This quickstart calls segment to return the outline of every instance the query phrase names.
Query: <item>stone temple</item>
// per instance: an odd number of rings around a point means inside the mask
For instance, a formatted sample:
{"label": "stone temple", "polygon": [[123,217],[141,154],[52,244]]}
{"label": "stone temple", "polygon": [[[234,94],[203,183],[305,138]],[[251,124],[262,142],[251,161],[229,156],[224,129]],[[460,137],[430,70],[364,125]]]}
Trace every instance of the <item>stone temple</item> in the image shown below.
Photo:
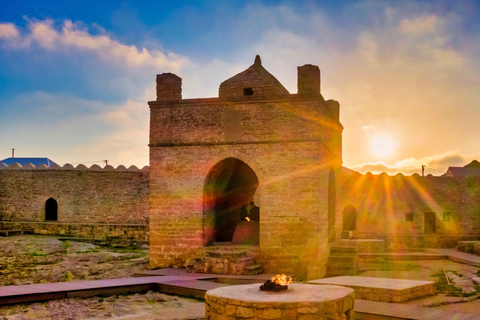
{"label": "stone temple", "polygon": [[281,83],[264,68],[259,56],[251,67],[220,84],[218,98],[182,99],[182,79],[168,72],[157,76],[157,100],[149,102],[151,112],[150,135],[150,165],[143,168],[105,165],[52,165],[24,163],[12,156],[11,163],[0,162],[0,233],[28,232],[95,239],[150,243],[150,268],[184,267],[197,272],[244,274],[261,272],[295,274],[301,279],[318,279],[326,275],[354,274],[355,258],[349,257],[344,270],[335,265],[345,256],[344,247],[356,247],[359,253],[368,253],[429,248],[454,248],[480,256],[480,164],[476,160],[462,168],[451,167],[443,176],[361,174],[342,167],[342,126],[339,120],[339,103],[333,100],[324,100],[320,90],[320,72],[318,66],[308,65],[298,67],[298,93],[290,94]]}
{"label": "stone temple", "polygon": [[[335,242],[335,181],[342,168],[342,126],[339,120],[339,102],[332,100],[325,100],[320,91],[320,69],[315,65],[298,66],[298,93],[290,94],[281,83],[262,66],[261,58],[257,56],[250,68],[220,83],[218,98],[182,99],[182,79],[171,73],[157,75],[157,100],[150,102],[150,200],[149,204],[150,252],[150,264],[152,268],[184,265],[204,258],[207,251],[217,250],[223,252],[246,247],[266,272],[300,273],[307,278],[318,278],[325,275],[330,243]],[[259,208],[259,220],[247,221],[241,217],[242,208],[252,202]],[[220,266],[218,272],[229,272],[227,264]]]}

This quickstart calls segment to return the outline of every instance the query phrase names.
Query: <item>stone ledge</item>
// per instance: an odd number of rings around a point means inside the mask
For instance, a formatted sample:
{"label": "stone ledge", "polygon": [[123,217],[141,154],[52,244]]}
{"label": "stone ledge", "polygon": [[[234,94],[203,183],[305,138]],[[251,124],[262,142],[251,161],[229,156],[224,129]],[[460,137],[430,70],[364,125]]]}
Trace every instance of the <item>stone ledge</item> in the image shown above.
{"label": "stone ledge", "polygon": [[335,285],[339,285],[349,287],[355,290],[356,299],[360,299],[385,302],[402,302],[421,297],[435,294],[436,290],[435,283],[430,281],[407,280],[401,279],[380,278],[370,277],[346,276],[342,276],[338,277],[335,277],[309,281],[308,284]]}

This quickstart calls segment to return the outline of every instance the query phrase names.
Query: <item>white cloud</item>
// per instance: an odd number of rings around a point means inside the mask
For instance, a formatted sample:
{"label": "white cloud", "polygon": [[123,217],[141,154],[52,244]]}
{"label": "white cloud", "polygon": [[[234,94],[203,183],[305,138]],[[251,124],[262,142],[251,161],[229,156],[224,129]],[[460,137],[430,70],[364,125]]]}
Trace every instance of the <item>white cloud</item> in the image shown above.
{"label": "white cloud", "polygon": [[416,17],[412,19],[407,19],[409,18],[402,19],[399,25],[399,29],[402,33],[409,34],[421,34],[425,33],[434,32],[437,23],[437,19],[435,15],[424,16]]}
{"label": "white cloud", "polygon": [[372,172],[370,173],[378,174],[384,172],[390,175],[393,175],[399,173],[403,173],[409,175],[416,173],[421,174],[423,164],[425,167],[425,175],[430,174],[437,176],[445,173],[450,166],[462,167],[474,160],[480,160],[480,151],[473,154],[463,154],[457,150],[456,150],[417,159],[413,157],[398,161],[391,165],[381,162],[370,162],[353,166],[349,168],[362,173]]}
{"label": "white cloud", "polygon": [[[312,6],[307,14],[284,6],[265,6],[251,2],[230,21],[234,31],[227,40],[220,32],[221,41],[241,41],[243,51],[230,52],[226,59],[212,50],[211,59],[196,64],[188,57],[159,49],[158,44],[146,48],[122,43],[100,28],[66,20],[59,23],[53,20],[30,20],[26,29],[22,30],[12,24],[0,24],[0,42],[4,48],[31,50],[35,55],[46,54],[75,55],[92,57],[94,62],[82,60],[78,70],[90,76],[89,81],[108,93],[127,92],[120,102],[83,101],[90,107],[96,104],[97,110],[91,110],[90,115],[110,129],[96,137],[94,142],[86,140],[77,150],[75,156],[85,155],[94,150],[110,151],[104,157],[117,158],[111,154],[122,154],[122,159],[146,152],[141,145],[125,147],[130,136],[142,141],[148,132],[146,101],[155,99],[155,73],[172,72],[183,77],[183,98],[211,97],[217,96],[219,83],[252,65],[255,54],[260,54],[265,67],[284,84],[290,92],[296,93],[296,67],[308,63],[319,65],[322,76],[322,93],[326,99],[335,99],[341,103],[341,119],[345,129],[343,137],[343,152],[345,165],[363,170],[375,168],[393,173],[397,171],[419,172],[422,164],[441,170],[467,159],[478,150],[473,137],[480,136],[480,115],[477,111],[480,94],[478,87],[480,80],[480,41],[478,35],[462,34],[458,26],[460,20],[458,15],[434,13],[431,6],[408,1],[398,4],[391,2],[364,1],[349,5],[337,16],[329,16],[318,7]],[[373,132],[386,130],[400,141],[397,152],[405,159],[390,165],[374,162],[368,148],[368,136]],[[444,150],[457,150],[457,154],[446,155]],[[136,115],[138,107],[143,111]]]}
{"label": "white cloud", "polygon": [[0,38],[4,38],[7,44],[13,49],[26,49],[30,48],[35,44],[39,45],[42,49],[49,51],[58,51],[69,50],[95,52],[104,62],[114,64],[125,64],[130,67],[150,67],[159,69],[163,69],[167,68],[177,72],[185,65],[189,63],[189,58],[169,52],[164,52],[157,50],[149,50],[146,48],[137,48],[136,46],[123,44],[118,41],[113,39],[107,34],[92,35],[84,24],[79,22],[74,23],[70,20],[64,20],[60,27],[57,27],[54,20],[50,19],[44,20],[28,20],[27,31],[20,36],[16,27],[12,24],[4,24],[0,25]]}
{"label": "white cloud", "polygon": [[19,36],[19,32],[14,24],[10,23],[0,23],[0,38],[9,39],[15,38]]}
{"label": "white cloud", "polygon": [[123,165],[127,167],[131,165],[135,165],[140,168],[148,164],[148,146],[149,136],[148,127],[149,115],[148,108],[145,102],[129,101],[123,105],[114,107],[112,111],[97,116],[98,123],[104,123],[113,128],[110,132],[104,135],[98,137],[94,140],[86,143],[77,143],[68,156],[72,159],[83,159],[86,161],[93,159],[98,159],[109,160],[109,164],[114,166]]}

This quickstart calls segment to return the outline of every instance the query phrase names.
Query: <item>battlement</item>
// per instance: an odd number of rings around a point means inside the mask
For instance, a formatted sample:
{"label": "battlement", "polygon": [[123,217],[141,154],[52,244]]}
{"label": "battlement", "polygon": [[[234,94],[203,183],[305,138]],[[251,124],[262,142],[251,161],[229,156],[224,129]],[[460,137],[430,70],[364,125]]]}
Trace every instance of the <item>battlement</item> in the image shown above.
{"label": "battlement", "polygon": [[103,168],[96,164],[95,164],[88,168],[85,164],[80,164],[75,167],[71,164],[65,164],[62,166],[54,164],[49,167],[44,164],[40,164],[36,166],[31,163],[28,163],[22,166],[20,163],[13,163],[9,166],[3,163],[0,163],[0,170],[62,170],[93,171],[120,171],[143,172],[149,172],[149,166],[145,166],[141,169],[133,165],[127,168],[121,164],[116,168],[110,165],[107,165]]}

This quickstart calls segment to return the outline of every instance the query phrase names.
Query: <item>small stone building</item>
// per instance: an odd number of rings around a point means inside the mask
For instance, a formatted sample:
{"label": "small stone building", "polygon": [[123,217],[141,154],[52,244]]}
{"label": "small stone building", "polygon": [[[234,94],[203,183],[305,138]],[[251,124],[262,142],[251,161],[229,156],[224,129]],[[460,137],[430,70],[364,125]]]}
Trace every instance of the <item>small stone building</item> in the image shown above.
{"label": "small stone building", "polygon": [[[298,94],[290,94],[278,80],[265,69],[258,55],[252,66],[220,84],[219,98],[182,99],[181,78],[173,74],[167,73],[157,75],[157,99],[148,103],[150,107],[150,267],[184,266],[188,260],[214,246],[218,248],[247,247],[256,252],[254,260],[262,265],[265,272],[285,272],[303,274],[307,279],[325,276],[329,248],[335,240],[335,228],[336,176],[340,174],[342,163],[342,126],[339,121],[339,102],[332,100],[325,100],[320,92],[320,69],[315,65],[298,66]],[[259,221],[247,221],[242,213],[252,200],[259,209]]]}

